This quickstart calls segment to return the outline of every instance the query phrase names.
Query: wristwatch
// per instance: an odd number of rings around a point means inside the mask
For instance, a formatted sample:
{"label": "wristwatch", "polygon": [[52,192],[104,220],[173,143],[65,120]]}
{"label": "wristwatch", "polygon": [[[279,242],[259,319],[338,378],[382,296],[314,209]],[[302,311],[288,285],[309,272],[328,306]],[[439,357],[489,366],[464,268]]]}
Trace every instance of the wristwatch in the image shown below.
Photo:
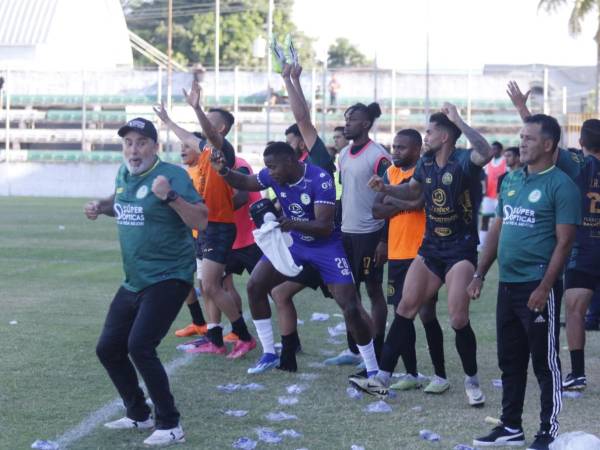
{"label": "wristwatch", "polygon": [[483,282],[485,281],[485,277],[481,275],[478,273],[474,273],[473,278],[474,279],[480,279],[482,283]]}
{"label": "wristwatch", "polygon": [[170,190],[167,194],[167,196],[165,200],[168,204],[169,203],[176,200],[178,197],[179,199],[179,194],[174,190]]}

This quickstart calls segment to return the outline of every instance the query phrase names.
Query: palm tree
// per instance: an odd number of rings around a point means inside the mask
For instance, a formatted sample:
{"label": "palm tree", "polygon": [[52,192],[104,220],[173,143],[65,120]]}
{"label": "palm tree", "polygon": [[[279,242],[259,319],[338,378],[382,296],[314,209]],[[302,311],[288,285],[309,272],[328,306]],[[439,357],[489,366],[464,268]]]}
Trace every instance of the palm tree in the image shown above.
{"label": "palm tree", "polygon": [[[596,103],[595,108],[596,114],[600,114],[600,0],[574,0],[573,7],[569,21],[569,31],[571,35],[576,36],[580,34],[582,29],[582,23],[586,15],[590,13],[595,13],[598,20],[598,28],[594,38],[597,46],[596,79],[595,87],[596,95]],[[562,5],[567,3],[567,0],[540,0],[537,8],[542,8],[550,13],[554,12]]]}

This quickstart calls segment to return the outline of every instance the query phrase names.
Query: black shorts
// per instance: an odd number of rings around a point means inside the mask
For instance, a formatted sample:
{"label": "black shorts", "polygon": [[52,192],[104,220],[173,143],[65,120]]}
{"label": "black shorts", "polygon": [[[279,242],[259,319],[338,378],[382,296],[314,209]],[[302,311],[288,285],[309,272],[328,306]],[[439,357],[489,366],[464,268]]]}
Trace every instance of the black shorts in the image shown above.
{"label": "black shorts", "polygon": [[231,250],[225,268],[225,276],[232,274],[236,274],[241,275],[245,269],[250,274],[262,256],[262,252],[256,243],[242,248]]}
{"label": "black shorts", "polygon": [[594,291],[600,287],[600,277],[575,269],[568,269],[565,274],[564,286],[564,290],[578,288],[588,289]]}
{"label": "black shorts", "polygon": [[235,224],[231,223],[209,222],[207,228],[199,232],[198,238],[202,251],[202,257],[198,259],[206,259],[221,264],[225,265],[236,237],[236,228]]}
{"label": "black shorts", "polygon": [[[407,273],[413,259],[406,259],[402,260],[388,260],[388,284],[387,303],[394,306],[396,309],[401,299],[404,285]],[[434,301],[437,301],[437,293],[436,293]]]}
{"label": "black shorts", "polygon": [[383,280],[383,266],[379,267],[375,267],[375,251],[380,240],[384,228],[374,232],[362,234],[348,233],[342,233],[342,238],[344,249],[347,255],[355,282],[358,286],[362,282],[371,282],[381,284]]}
{"label": "black shorts", "polygon": [[314,290],[320,288],[324,296],[329,298],[333,298],[327,286],[322,279],[318,270],[313,266],[309,264],[303,264],[303,270],[296,276],[288,280],[301,284]]}
{"label": "black shorts", "polygon": [[477,265],[477,237],[465,236],[449,241],[439,241],[435,239],[424,239],[420,248],[418,254],[423,257],[425,265],[433,273],[444,283],[446,275],[455,264],[463,260],[468,260],[476,269]]}

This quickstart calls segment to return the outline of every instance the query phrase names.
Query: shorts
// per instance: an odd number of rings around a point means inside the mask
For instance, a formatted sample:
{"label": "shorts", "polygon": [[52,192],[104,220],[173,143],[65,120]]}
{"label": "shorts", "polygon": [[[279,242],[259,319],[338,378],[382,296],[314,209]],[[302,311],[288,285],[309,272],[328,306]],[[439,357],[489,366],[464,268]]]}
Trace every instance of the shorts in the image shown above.
{"label": "shorts", "polygon": [[217,263],[225,265],[227,261],[236,236],[236,228],[235,224],[231,223],[209,222],[207,228],[199,232],[198,239],[200,243],[202,251],[202,259],[206,259]]}
{"label": "shorts", "polygon": [[471,236],[464,236],[448,241],[440,241],[433,239],[424,239],[418,253],[424,260],[425,266],[444,283],[446,275],[456,263],[465,260],[469,261],[475,269],[477,266],[477,247],[478,239]]}
{"label": "shorts", "polygon": [[[388,284],[387,303],[394,306],[396,309],[401,299],[406,275],[413,259],[406,259],[402,260],[388,260]],[[437,303],[437,292],[434,299]]]}
{"label": "shorts", "polygon": [[495,216],[496,210],[498,203],[498,202],[497,198],[493,198],[485,196],[484,196],[482,200],[481,207],[481,215],[486,216]]}
{"label": "shorts", "polygon": [[[349,284],[354,282],[349,264],[340,239],[336,239],[319,245],[306,245],[295,240],[293,244],[289,249],[291,255],[296,265],[312,265],[319,274],[324,283],[328,284]],[[297,277],[288,279],[294,282],[303,273],[301,272]],[[267,256],[263,256],[264,260],[268,260]]]}
{"label": "shorts", "polygon": [[578,288],[588,289],[594,291],[600,287],[600,277],[575,269],[568,269],[565,274],[564,287],[565,290],[571,289]]}
{"label": "shorts", "polygon": [[246,270],[250,274],[262,256],[262,252],[256,243],[251,245],[237,249],[231,250],[225,268],[225,276],[232,274],[236,274],[241,275]]}
{"label": "shorts", "polygon": [[347,255],[355,282],[358,286],[362,282],[371,282],[381,284],[383,280],[383,266],[379,267],[375,267],[375,251],[379,243],[384,228],[374,232],[362,234],[348,233],[342,233],[343,246]]}
{"label": "shorts", "polygon": [[327,286],[321,277],[318,270],[311,264],[306,264],[306,262],[303,266],[303,270],[298,275],[288,280],[294,282],[301,284],[314,290],[320,288],[324,296],[328,298],[333,298],[333,297]]}

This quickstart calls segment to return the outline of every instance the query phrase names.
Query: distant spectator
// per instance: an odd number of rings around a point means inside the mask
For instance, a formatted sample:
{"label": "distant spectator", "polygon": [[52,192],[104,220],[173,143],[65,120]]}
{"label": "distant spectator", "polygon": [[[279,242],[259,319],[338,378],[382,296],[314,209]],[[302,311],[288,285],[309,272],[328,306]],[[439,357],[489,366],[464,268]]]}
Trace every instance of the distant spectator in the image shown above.
{"label": "distant spectator", "polygon": [[340,83],[336,80],[335,74],[332,74],[332,76],[328,86],[329,90],[330,101],[330,105],[334,111],[337,104],[337,96],[339,91],[341,87]]}
{"label": "distant spectator", "polygon": [[334,132],[333,136],[334,146],[332,147],[328,147],[328,151],[329,151],[333,159],[335,160],[335,156],[345,147],[349,144],[349,141],[345,138],[344,133],[344,126],[339,126],[334,128]]}

